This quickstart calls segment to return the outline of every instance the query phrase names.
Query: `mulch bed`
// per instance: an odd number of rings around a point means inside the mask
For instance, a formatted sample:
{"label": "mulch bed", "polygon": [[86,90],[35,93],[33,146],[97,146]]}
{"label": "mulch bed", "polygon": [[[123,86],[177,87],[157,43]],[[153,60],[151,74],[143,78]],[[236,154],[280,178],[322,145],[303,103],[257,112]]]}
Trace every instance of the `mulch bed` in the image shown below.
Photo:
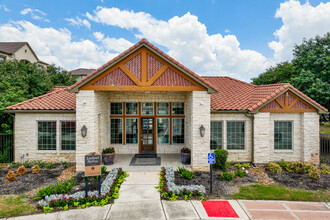
{"label": "mulch bed", "polygon": [[216,198],[226,198],[226,195],[230,195],[239,191],[239,186],[244,185],[245,185],[256,183],[256,180],[258,178],[250,174],[246,174],[243,178],[237,177],[236,177],[231,181],[225,181],[221,176],[222,172],[218,171],[214,171],[213,174],[212,184],[213,186],[213,193],[211,194],[209,193],[210,185],[210,179],[209,172],[196,171],[195,173],[195,177],[193,179],[189,180],[182,177],[176,172],[175,173],[175,184],[178,185],[203,185],[206,189],[207,191],[205,195],[206,197],[211,198],[214,196]]}
{"label": "mulch bed", "polygon": [[297,188],[298,187],[309,190],[318,190],[330,188],[330,175],[320,174],[321,176],[322,177],[318,180],[310,179],[308,173],[300,174],[295,173],[291,173],[287,171],[283,168],[282,173],[271,173],[267,168],[266,171],[268,175],[268,176],[272,178],[275,182],[283,185],[289,187]]}

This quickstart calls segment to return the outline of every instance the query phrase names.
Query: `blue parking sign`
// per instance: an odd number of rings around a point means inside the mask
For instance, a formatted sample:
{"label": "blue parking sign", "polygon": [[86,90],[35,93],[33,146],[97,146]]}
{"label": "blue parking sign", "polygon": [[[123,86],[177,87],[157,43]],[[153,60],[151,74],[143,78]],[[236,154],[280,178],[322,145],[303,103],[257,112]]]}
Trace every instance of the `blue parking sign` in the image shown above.
{"label": "blue parking sign", "polygon": [[208,163],[210,164],[214,164],[215,162],[215,154],[213,153],[208,153]]}

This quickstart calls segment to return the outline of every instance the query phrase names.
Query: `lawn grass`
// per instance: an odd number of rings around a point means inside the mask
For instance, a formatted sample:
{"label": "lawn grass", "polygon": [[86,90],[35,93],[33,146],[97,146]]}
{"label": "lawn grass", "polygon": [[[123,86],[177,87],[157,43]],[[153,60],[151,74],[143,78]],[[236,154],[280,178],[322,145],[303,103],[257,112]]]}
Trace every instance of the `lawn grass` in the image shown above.
{"label": "lawn grass", "polygon": [[276,200],[299,201],[313,201],[320,202],[318,201],[326,202],[330,201],[330,191],[310,191],[299,189],[292,189],[282,186],[272,185],[266,186],[255,184],[254,185],[244,186],[241,187],[239,193],[234,194],[232,197],[234,199],[260,200]]}
{"label": "lawn grass", "polygon": [[28,199],[26,195],[17,195],[19,196],[13,195],[3,195],[1,196],[0,197],[0,218],[12,217],[13,216],[28,215],[33,214],[37,212],[37,208],[29,203]]}
{"label": "lawn grass", "polygon": [[320,133],[329,134],[330,134],[330,122],[323,122],[321,126],[320,127]]}

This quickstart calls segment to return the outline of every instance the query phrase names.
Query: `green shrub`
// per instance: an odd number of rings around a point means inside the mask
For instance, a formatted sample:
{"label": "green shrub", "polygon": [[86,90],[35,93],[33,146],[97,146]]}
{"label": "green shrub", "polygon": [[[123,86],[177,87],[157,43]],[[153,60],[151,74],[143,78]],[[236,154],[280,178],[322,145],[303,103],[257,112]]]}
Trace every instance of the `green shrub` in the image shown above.
{"label": "green shrub", "polygon": [[282,171],[282,169],[280,165],[274,162],[270,162],[266,165],[268,166],[271,173],[281,173]]}
{"label": "green shrub", "polygon": [[56,164],[54,163],[48,163],[47,165],[46,163],[46,168],[51,169],[56,168]]}
{"label": "green shrub", "polygon": [[218,169],[226,170],[227,168],[226,164],[228,156],[228,151],[227,151],[223,149],[217,149],[214,151],[215,155],[215,167],[220,168]]}
{"label": "green shrub", "polygon": [[301,174],[305,172],[305,166],[303,162],[288,162],[286,167],[285,167],[288,172],[300,173]]}
{"label": "green shrub", "polygon": [[[106,174],[107,167],[105,166],[101,166],[101,178],[103,178]],[[94,176],[94,179],[98,179],[98,176]]]}
{"label": "green shrub", "polygon": [[182,168],[178,167],[177,171],[180,176],[186,179],[191,179],[195,177],[194,172],[192,171],[190,171],[186,169],[183,167]]}
{"label": "green shrub", "polygon": [[68,168],[69,166],[70,165],[66,162],[65,161],[61,162],[61,163],[64,168]]}
{"label": "green shrub", "polygon": [[72,187],[76,185],[77,182],[78,181],[73,178],[69,179],[71,180],[66,180],[62,183],[61,181],[57,181],[57,186],[55,187],[55,191],[59,194],[63,194],[69,192],[69,191]]}
{"label": "green shrub", "polygon": [[243,177],[244,177],[245,173],[243,170],[239,169],[234,172],[236,176]]}
{"label": "green shrub", "polygon": [[284,159],[281,159],[280,163],[279,161],[278,163],[281,167],[286,168],[288,164],[287,163]]}
{"label": "green shrub", "polygon": [[246,169],[251,167],[249,163],[245,163],[241,165],[245,168],[246,168]]}
{"label": "green shrub", "polygon": [[26,168],[30,168],[34,165],[33,161],[29,160],[25,161],[22,165]]}
{"label": "green shrub", "polygon": [[240,168],[244,165],[240,164],[240,162],[239,162],[234,165],[234,166],[240,169]]}
{"label": "green shrub", "polygon": [[50,195],[54,193],[55,191],[54,187],[52,185],[48,185],[50,186],[47,186],[38,190],[39,191],[35,194],[37,195],[34,195],[34,199],[41,200],[39,199],[44,199],[45,197]]}
{"label": "green shrub", "polygon": [[40,160],[36,160],[32,163],[35,165],[37,165],[41,168],[43,168],[45,165],[45,161]]}
{"label": "green shrub", "polygon": [[233,173],[227,172],[223,172],[221,175],[223,179],[227,181],[231,181],[234,177],[235,175]]}
{"label": "green shrub", "polygon": [[312,165],[308,163],[307,163],[305,164],[304,165],[304,171],[305,173],[309,173],[309,172],[314,166],[316,169],[315,165]]}
{"label": "green shrub", "polygon": [[315,165],[314,167],[310,169],[309,174],[309,178],[317,180],[320,179],[320,171]]}
{"label": "green shrub", "polygon": [[330,170],[328,166],[324,165],[321,165],[321,173],[324,174],[330,174]]}

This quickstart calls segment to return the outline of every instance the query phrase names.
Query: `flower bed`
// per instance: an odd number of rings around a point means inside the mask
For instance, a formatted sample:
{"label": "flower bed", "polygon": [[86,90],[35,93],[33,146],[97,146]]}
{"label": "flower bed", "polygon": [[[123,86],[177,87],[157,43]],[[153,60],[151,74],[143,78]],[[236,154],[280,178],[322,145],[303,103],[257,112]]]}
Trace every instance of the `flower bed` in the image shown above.
{"label": "flower bed", "polygon": [[200,185],[188,185],[184,186],[176,185],[174,182],[174,172],[173,167],[163,167],[161,168],[160,179],[160,184],[157,188],[163,198],[167,198],[172,201],[173,201],[180,197],[180,198],[184,198],[185,200],[193,196],[202,196],[199,198],[203,199],[202,195],[204,195],[206,191],[204,186]]}
{"label": "flower bed", "polygon": [[118,198],[119,188],[121,184],[127,176],[126,172],[119,168],[115,168],[110,171],[106,178],[101,185],[101,195],[98,195],[99,192],[96,190],[88,192],[88,197],[85,198],[85,191],[79,191],[71,195],[57,194],[46,196],[45,199],[39,201],[37,206],[40,208],[43,208],[44,212],[48,212],[53,210],[55,208],[61,208],[68,209],[68,207],[73,207],[84,208],[93,205],[98,205],[102,206],[106,204],[113,199]]}

